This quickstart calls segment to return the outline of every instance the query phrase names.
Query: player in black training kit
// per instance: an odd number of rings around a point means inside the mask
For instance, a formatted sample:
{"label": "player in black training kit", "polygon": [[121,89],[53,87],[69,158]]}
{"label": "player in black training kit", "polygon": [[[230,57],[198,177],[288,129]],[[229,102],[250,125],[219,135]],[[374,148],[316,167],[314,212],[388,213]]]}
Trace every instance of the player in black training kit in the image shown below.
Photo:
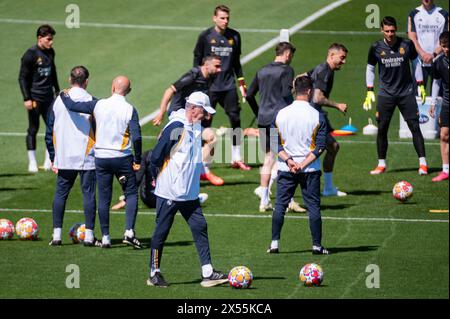
{"label": "player in black training kit", "polygon": [[[158,114],[153,120],[153,124],[157,126],[161,123],[170,101],[170,106],[168,112],[169,116],[174,112],[180,109],[184,109],[186,104],[186,99],[192,92],[199,91],[208,94],[209,87],[211,86],[213,80],[221,71],[221,60],[219,56],[215,54],[208,54],[203,59],[201,65],[195,66],[169,87],[165,91],[160,104],[160,110]],[[213,174],[210,170],[210,166],[212,161],[212,157],[217,139],[213,130],[208,127],[202,130],[202,137],[204,144],[202,148],[202,156],[204,172],[201,176],[201,180],[209,180],[213,185],[220,186],[224,184],[223,179]]]}
{"label": "player in black training kit", "polygon": [[443,93],[443,99],[442,106],[439,117],[440,135],[440,144],[442,163],[442,171],[432,179],[433,182],[437,182],[445,180],[448,180],[449,176],[449,32],[445,31],[440,36],[439,41],[444,53],[444,54],[440,56],[433,62],[432,69],[433,84],[432,89],[432,101],[430,110],[430,114],[433,118],[435,115],[435,110],[436,98],[438,95],[440,87],[440,83],[442,83]]}
{"label": "player in black training kit", "polygon": [[[26,144],[28,152],[29,162],[28,171],[33,173],[38,171],[35,154],[36,150],[36,138],[39,128],[39,116],[41,115],[45,123],[47,123],[47,114],[50,106],[55,96],[55,92],[59,93],[59,88],[55,63],[55,53],[52,47],[53,43],[53,38],[56,32],[50,25],[41,25],[37,30],[37,44],[33,46],[25,52],[21,59],[21,64],[19,76],[19,82],[24,101],[24,105],[28,113],[28,120],[29,124],[26,139]],[[48,170],[51,169],[51,163],[47,151],[44,165],[44,169]]]}
{"label": "player in black training kit", "polygon": [[343,44],[333,43],[328,49],[327,60],[317,66],[312,70],[307,73],[313,81],[313,92],[312,103],[319,111],[325,115],[327,126],[327,136],[326,145],[327,143],[326,153],[323,161],[324,181],[324,188],[322,194],[324,196],[346,196],[346,193],[337,189],[333,183],[333,170],[336,157],[339,150],[339,144],[331,134],[333,129],[328,119],[327,114],[321,107],[324,106],[335,108],[345,115],[347,111],[347,104],[335,102],[329,99],[333,85],[334,79],[334,72],[341,69],[342,65],[346,64],[346,59],[348,52],[347,48]]}
{"label": "player in black training kit", "polygon": [[[261,213],[272,209],[269,196],[271,183],[271,179],[274,180],[277,175],[271,172],[277,168],[274,151],[273,153],[270,148],[271,136],[271,127],[275,116],[279,110],[285,107],[293,102],[292,92],[294,76],[294,71],[290,64],[296,50],[294,46],[287,42],[280,42],[275,49],[276,56],[274,61],[260,69],[257,73],[250,86],[247,93],[247,100],[258,119],[259,136],[260,146],[265,153],[264,163],[261,169],[260,186],[253,191],[260,199],[259,209]],[[287,210],[292,210],[298,212],[305,212],[305,210],[292,200]],[[259,91],[260,100],[259,107],[255,97]],[[279,134],[272,132],[274,138]]]}
{"label": "player in black training kit", "polygon": [[[229,118],[231,126],[233,130],[232,163],[232,167],[245,170],[249,170],[252,168],[243,162],[240,152],[241,137],[240,108],[234,76],[237,77],[241,93],[244,99],[246,95],[246,87],[241,65],[240,61],[241,47],[241,38],[239,32],[228,27],[230,9],[224,5],[220,5],[215,8],[213,19],[215,26],[207,29],[199,35],[194,51],[194,66],[200,65],[205,56],[212,53],[216,54],[221,57],[222,65],[222,70],[214,80],[209,90],[209,95],[212,107],[215,108],[218,102],[223,107]],[[210,127],[212,119],[202,121],[202,127]]]}
{"label": "player in black training kit", "polygon": [[[374,42],[369,50],[366,74],[367,94],[363,109],[369,110],[375,99],[373,88],[375,76],[375,65],[378,64],[379,72],[379,86],[377,110],[377,120],[379,124],[377,140],[378,166],[369,173],[373,175],[384,173],[386,169],[386,159],[388,144],[387,134],[390,122],[397,105],[413,136],[413,143],[419,159],[419,175],[426,175],[428,171],[425,155],[425,146],[419,123],[419,112],[416,100],[410,66],[410,62],[418,57],[413,41],[396,36],[397,25],[395,18],[386,15],[381,22],[381,30],[385,39]],[[424,104],[426,96],[421,65],[417,63],[415,70],[415,77]]]}

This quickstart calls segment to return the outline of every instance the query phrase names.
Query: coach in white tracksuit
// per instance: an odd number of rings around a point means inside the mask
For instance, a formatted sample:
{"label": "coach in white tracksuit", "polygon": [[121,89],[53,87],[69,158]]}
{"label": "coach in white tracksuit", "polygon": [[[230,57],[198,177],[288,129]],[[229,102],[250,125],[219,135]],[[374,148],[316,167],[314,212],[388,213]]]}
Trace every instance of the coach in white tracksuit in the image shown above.
{"label": "coach in white tracksuit", "polygon": [[320,178],[321,174],[319,157],[326,149],[327,126],[324,115],[316,110],[309,102],[313,88],[312,79],[306,75],[295,78],[294,87],[296,94],[296,100],[290,105],[280,110],[276,116],[272,128],[278,130],[278,142],[272,142],[271,147],[274,153],[278,153],[278,173],[276,203],[272,218],[272,241],[267,253],[278,253],[278,247],[286,209],[298,185],[301,185],[302,195],[308,211],[310,231],[312,236],[313,254],[329,254],[328,250],[322,247],[322,224],[320,206]]}
{"label": "coach in white tracksuit", "polygon": [[[60,97],[57,97],[49,113],[45,139],[54,171],[57,175],[56,187],[53,204],[53,237],[50,245],[61,246],[61,231],[66,201],[76,179],[79,174],[83,196],[86,232],[85,245],[90,246],[94,244],[93,230],[95,223],[96,200],[95,196],[96,178],[95,174],[94,149],[95,139],[93,129],[93,119],[91,115],[84,114],[68,111],[64,105]],[[89,72],[84,66],[78,66],[71,69],[70,78],[71,88],[68,93],[73,100],[78,102],[91,101],[92,97],[85,89],[88,83]]]}
{"label": "coach in white tracksuit", "polygon": [[164,128],[156,146],[154,147],[151,158],[151,169],[153,178],[157,180],[155,189],[157,214],[156,219],[156,225],[151,242],[150,274],[147,283],[152,286],[166,287],[168,283],[164,280],[160,272],[160,266],[164,243],[168,235],[176,214],[179,210],[190,227],[201,262],[203,279],[201,286],[208,287],[226,282],[226,275],[212,269],[207,229],[207,224],[202,212],[198,198],[200,186],[200,176],[202,169],[202,133],[201,120],[207,115],[216,113],[210,105],[209,97],[201,92],[194,92],[187,98],[186,107],[171,114],[170,120]]}
{"label": "coach in white tracksuit", "polygon": [[[123,242],[136,248],[142,248],[141,244],[135,236],[134,229],[138,205],[138,198],[135,173],[139,168],[141,160],[142,142],[138,114],[135,108],[127,101],[125,96],[131,91],[131,85],[129,79],[124,76],[118,76],[113,80],[112,89],[112,97],[88,102],[80,102],[76,103],[63,93],[59,95],[66,106],[70,110],[94,115],[96,122],[95,162],[99,196],[99,216],[102,233],[102,247],[107,248],[111,247],[109,232],[109,209],[111,201],[114,176],[118,177],[126,198],[126,224]],[[134,150],[134,158],[132,151],[132,145]]]}

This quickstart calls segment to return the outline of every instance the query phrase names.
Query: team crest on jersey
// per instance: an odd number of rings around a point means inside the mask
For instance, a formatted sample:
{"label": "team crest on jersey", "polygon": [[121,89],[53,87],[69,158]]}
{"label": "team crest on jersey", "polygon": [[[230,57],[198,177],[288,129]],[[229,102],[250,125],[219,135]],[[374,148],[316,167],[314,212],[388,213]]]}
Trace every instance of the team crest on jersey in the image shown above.
{"label": "team crest on jersey", "polygon": [[216,44],[218,42],[214,39],[215,38],[211,39],[210,43],[212,44]]}
{"label": "team crest on jersey", "polygon": [[385,51],[381,51],[380,55],[383,56],[387,55],[386,54],[386,52]]}
{"label": "team crest on jersey", "polygon": [[405,54],[405,49],[402,47],[400,47],[399,52],[402,56],[403,55]]}
{"label": "team crest on jersey", "polygon": [[233,46],[234,44],[234,40],[232,39],[228,39],[228,41],[229,45]]}
{"label": "team crest on jersey", "polygon": [[39,65],[41,65],[43,62],[42,56],[41,58],[40,55],[37,59],[36,63]]}

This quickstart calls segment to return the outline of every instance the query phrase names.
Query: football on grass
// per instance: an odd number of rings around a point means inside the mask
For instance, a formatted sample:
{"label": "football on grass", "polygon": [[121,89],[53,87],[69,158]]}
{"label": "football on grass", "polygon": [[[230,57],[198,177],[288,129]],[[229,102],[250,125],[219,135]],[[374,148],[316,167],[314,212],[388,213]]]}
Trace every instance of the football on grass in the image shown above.
{"label": "football on grass", "polygon": [[405,181],[400,181],[395,184],[392,191],[393,195],[393,197],[401,202],[404,202],[413,195],[413,188],[412,186],[409,182]]}
{"label": "football on grass", "polygon": [[34,219],[30,218],[21,218],[16,224],[16,228],[15,226],[17,236],[21,239],[26,240],[36,240],[38,237],[39,232],[39,228],[37,224]]}
{"label": "football on grass", "polygon": [[309,287],[314,286],[320,286],[323,280],[324,274],[322,269],[321,266],[315,263],[308,263],[302,267],[299,274],[299,278],[301,282],[303,282],[304,285]]}
{"label": "football on grass", "polygon": [[0,240],[5,239],[10,239],[13,237],[14,233],[14,225],[10,220],[6,219],[0,219]]}
{"label": "football on grass", "polygon": [[236,267],[235,267],[229,272],[228,279],[230,286],[237,289],[248,288],[251,286],[253,279],[253,275],[251,271],[248,267],[244,266],[238,266]]}

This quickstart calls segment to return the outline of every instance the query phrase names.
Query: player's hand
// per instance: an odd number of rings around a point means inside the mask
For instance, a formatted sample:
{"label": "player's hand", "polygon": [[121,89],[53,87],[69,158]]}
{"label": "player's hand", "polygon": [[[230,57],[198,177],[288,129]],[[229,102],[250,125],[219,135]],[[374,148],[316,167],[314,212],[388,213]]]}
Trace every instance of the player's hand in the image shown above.
{"label": "player's hand", "polygon": [[163,119],[164,115],[164,113],[159,112],[152,121],[152,124],[155,126],[159,126],[161,123]]}
{"label": "player's hand", "polygon": [[51,170],[56,174],[58,174],[58,168],[54,167],[53,161],[51,164]]}
{"label": "player's hand", "polygon": [[35,106],[36,108],[36,102],[31,100],[26,100],[28,101],[24,101],[24,105],[27,110],[32,110]]}
{"label": "player's hand", "polygon": [[422,61],[426,64],[431,64],[433,62],[434,56],[433,54],[430,54],[426,52],[421,56]]}
{"label": "player's hand", "polygon": [[430,107],[429,111],[429,115],[433,118],[435,118],[435,111],[436,107],[435,109],[435,104],[431,104]]}
{"label": "player's hand", "polygon": [[291,158],[287,160],[286,163],[287,164],[289,169],[291,173],[297,173],[298,169],[297,163]]}
{"label": "player's hand", "polygon": [[139,170],[141,166],[140,164],[133,163],[133,170],[135,171],[139,171]]}
{"label": "player's hand", "polygon": [[422,105],[424,105],[426,101],[426,92],[425,88],[423,84],[419,84],[418,87],[419,97],[420,95],[421,99]]}
{"label": "player's hand", "polygon": [[375,102],[375,96],[374,91],[370,90],[368,90],[367,93],[365,100],[363,104],[363,106],[364,110],[369,111],[372,107],[372,102]]}
{"label": "player's hand", "polygon": [[153,178],[151,184],[154,189],[156,186],[156,180],[154,179]]}
{"label": "player's hand", "polygon": [[337,109],[343,113],[345,115],[346,115],[347,109],[348,108],[347,104],[343,103],[337,103]]}
{"label": "player's hand", "polygon": [[244,103],[246,102],[247,88],[245,81],[246,80],[242,77],[240,78],[238,78],[239,89],[241,93],[242,97],[242,103]]}

